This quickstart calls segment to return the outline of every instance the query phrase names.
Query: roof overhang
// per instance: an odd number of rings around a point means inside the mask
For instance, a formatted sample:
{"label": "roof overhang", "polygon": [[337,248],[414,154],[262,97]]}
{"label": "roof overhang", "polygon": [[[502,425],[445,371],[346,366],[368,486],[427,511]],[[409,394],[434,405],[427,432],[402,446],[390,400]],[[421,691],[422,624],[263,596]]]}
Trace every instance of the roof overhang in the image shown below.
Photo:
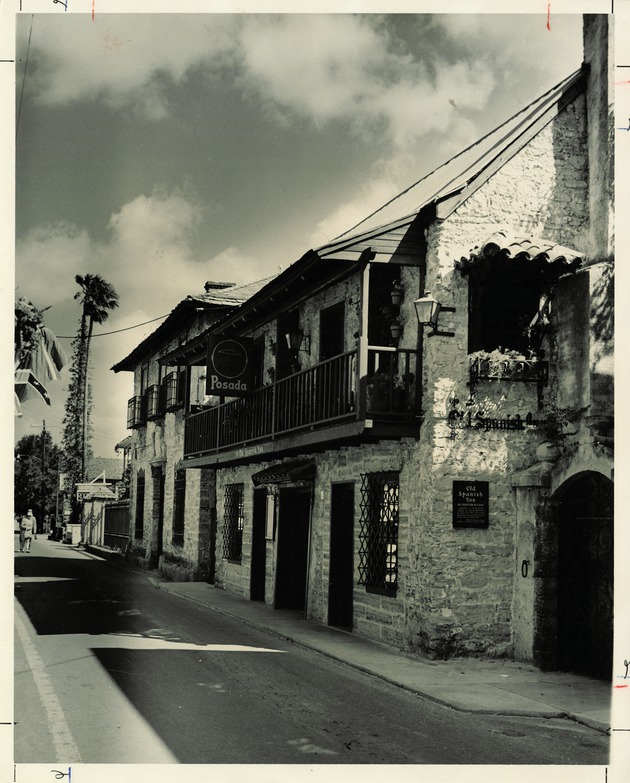
{"label": "roof overhang", "polygon": [[205,364],[208,334],[241,334],[268,320],[289,307],[295,307],[303,300],[312,296],[318,291],[337,281],[347,277],[369,260],[369,253],[363,252],[358,259],[321,258],[315,250],[309,250],[305,255],[274,278],[239,307],[229,312],[196,337],[160,357],[159,363],[163,365],[182,365]]}
{"label": "roof overhang", "polygon": [[169,352],[158,359],[158,363],[163,366],[174,366],[197,365],[206,363],[207,353],[208,335],[211,330],[207,329],[199,335],[174,349]]}
{"label": "roof overhang", "polygon": [[132,353],[110,368],[115,372],[124,371],[133,371],[143,359],[153,354],[178,333],[185,329],[195,318],[198,311],[214,311],[218,314],[227,309],[230,305],[218,305],[212,302],[205,302],[198,298],[191,297],[180,302],[171,312],[158,328],[133,349]]}

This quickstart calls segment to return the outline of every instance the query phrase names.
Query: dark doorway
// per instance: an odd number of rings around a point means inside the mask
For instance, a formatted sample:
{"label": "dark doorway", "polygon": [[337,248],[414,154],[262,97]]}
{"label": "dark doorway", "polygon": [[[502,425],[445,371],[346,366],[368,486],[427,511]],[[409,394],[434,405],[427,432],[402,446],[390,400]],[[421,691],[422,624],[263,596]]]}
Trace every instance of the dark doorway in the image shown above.
{"label": "dark doorway", "polygon": [[561,499],[559,506],[558,555],[558,669],[610,680],[612,672],[613,630],[613,483],[600,474],[589,473],[571,485]]}
{"label": "dark doorway", "polygon": [[369,344],[375,346],[392,346],[392,338],[390,328],[390,324],[393,317],[399,314],[399,309],[392,305],[390,292],[394,281],[401,277],[401,268],[398,264],[386,263],[372,263],[369,270],[368,337]]}
{"label": "dark doorway", "polygon": [[153,534],[154,538],[153,541],[151,559],[151,567],[157,567],[163,550],[164,497],[164,493],[165,477],[162,465],[151,465],[152,481],[152,518],[154,527]]}
{"label": "dark doorway", "polygon": [[331,517],[328,622],[331,625],[351,628],[353,623],[353,582],[354,526],[354,483],[344,483],[342,484],[333,484],[331,488]]}
{"label": "dark doorway", "polygon": [[252,556],[250,582],[250,600],[255,601],[265,601],[266,541],[265,535],[266,527],[267,494],[266,490],[254,490],[252,529]]}
{"label": "dark doorway", "polygon": [[324,361],[329,358],[336,356],[344,352],[345,322],[345,300],[320,311],[320,342],[319,357],[320,361]]}
{"label": "dark doorway", "polygon": [[281,489],[279,499],[276,581],[274,606],[278,609],[305,609],[306,599],[310,521],[311,490],[299,488]]}
{"label": "dark doorway", "polygon": [[253,341],[251,357],[252,369],[252,384],[254,389],[260,389],[264,384],[264,361],[265,339],[264,337],[259,337]]}

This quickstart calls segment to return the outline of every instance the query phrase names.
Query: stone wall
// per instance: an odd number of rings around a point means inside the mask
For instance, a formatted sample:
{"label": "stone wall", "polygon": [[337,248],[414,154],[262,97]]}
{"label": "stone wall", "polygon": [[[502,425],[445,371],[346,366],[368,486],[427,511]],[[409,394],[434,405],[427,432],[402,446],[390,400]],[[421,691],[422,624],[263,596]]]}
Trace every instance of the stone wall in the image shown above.
{"label": "stone wall", "polygon": [[[588,224],[587,163],[583,153],[586,129],[584,100],[580,97],[443,222],[434,224],[428,229],[427,284],[439,301],[456,309],[455,313],[440,316],[440,329],[456,331],[454,338],[436,337],[424,340],[424,420],[419,444],[407,469],[415,478],[409,481],[411,507],[416,510],[412,523],[409,557],[416,565],[408,592],[406,647],[441,655],[464,654],[511,655],[513,647],[513,590],[518,568],[515,555],[517,528],[515,495],[510,476],[535,462],[535,449],[545,436],[544,428],[533,427],[518,431],[450,426],[447,416],[454,399],[464,412],[468,398],[468,281],[454,270],[454,262],[501,228],[516,236],[548,239],[580,249]],[[539,411],[535,385],[502,380],[479,383],[471,411],[502,420],[531,413],[535,420],[542,420],[547,413]],[[452,481],[465,479],[489,481],[489,529],[454,529],[452,523]],[[557,383],[552,364],[552,376],[544,397],[547,404],[554,403]],[[545,347],[553,354],[553,336]]]}
{"label": "stone wall", "polygon": [[[212,476],[202,481],[201,470],[188,470],[186,476],[184,545],[173,544],[172,536],[173,518],[173,497],[175,470],[181,464],[184,442],[184,410],[166,412],[162,417],[132,431],[131,529],[132,533],[129,555],[134,564],[146,568],[158,568],[161,578],[177,580],[211,579],[211,556],[210,539],[214,508]],[[137,475],[140,470],[144,471],[145,480],[143,540],[134,539]],[[147,358],[148,370],[148,385],[157,384],[160,378],[158,358],[177,347],[181,335],[173,335],[156,354]],[[156,466],[164,472],[163,530],[161,548],[158,545],[158,522],[154,483],[157,479]],[[207,313],[186,331],[188,339],[200,334],[214,318]],[[134,395],[140,395],[140,363],[134,372]],[[157,552],[162,548],[158,563]]]}

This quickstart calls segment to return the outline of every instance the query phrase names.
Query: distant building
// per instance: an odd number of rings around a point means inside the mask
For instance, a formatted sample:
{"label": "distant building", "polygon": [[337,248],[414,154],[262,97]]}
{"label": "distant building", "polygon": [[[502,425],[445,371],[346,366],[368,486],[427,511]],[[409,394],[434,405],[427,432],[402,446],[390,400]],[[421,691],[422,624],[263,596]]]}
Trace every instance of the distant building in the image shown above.
{"label": "distant building", "polygon": [[[612,374],[612,117],[608,19],[585,17],[585,66],[506,122],[331,243],[310,252],[215,319],[170,321],[114,369],[136,369],[136,390],[130,406],[136,550],[168,576],[207,580],[241,597],[303,612],[313,621],[338,626],[407,651],[437,656],[464,655],[508,656],[544,667],[611,676],[613,587],[612,564],[613,383]],[[161,388],[181,389],[166,395],[167,405],[153,407]],[[442,305],[437,320],[429,324],[436,303]]]}

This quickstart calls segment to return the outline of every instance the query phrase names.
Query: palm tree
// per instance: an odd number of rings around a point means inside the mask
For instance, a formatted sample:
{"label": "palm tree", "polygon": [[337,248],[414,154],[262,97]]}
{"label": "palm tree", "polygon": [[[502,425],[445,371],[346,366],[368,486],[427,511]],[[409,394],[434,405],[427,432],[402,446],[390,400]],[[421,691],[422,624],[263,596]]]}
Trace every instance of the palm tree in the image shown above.
{"label": "palm tree", "polygon": [[79,370],[79,374],[82,398],[82,480],[86,480],[87,458],[88,405],[89,387],[89,353],[94,323],[101,324],[107,320],[110,311],[118,306],[118,295],[113,287],[99,275],[75,275],[75,282],[81,287],[81,291],[77,292],[73,298],[81,302],[82,308],[79,337],[82,348]]}

